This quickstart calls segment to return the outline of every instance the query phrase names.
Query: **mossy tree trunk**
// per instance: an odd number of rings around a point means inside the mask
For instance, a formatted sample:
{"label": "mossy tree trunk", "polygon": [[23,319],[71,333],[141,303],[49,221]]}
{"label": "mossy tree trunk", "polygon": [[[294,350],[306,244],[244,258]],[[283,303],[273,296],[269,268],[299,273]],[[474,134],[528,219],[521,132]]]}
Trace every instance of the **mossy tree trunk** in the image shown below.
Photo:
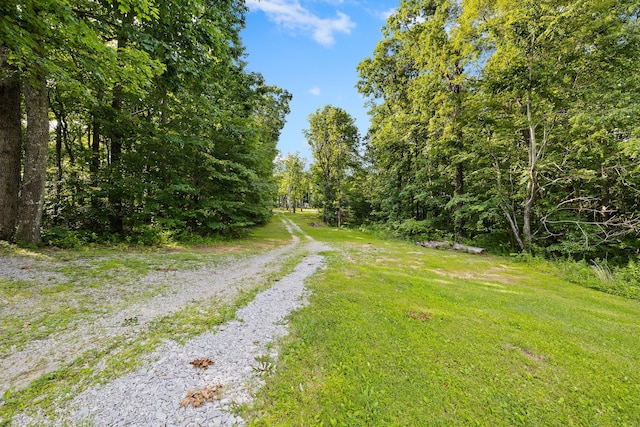
{"label": "mossy tree trunk", "polygon": [[16,233],[16,241],[30,243],[41,243],[40,229],[43,209],[49,137],[48,101],[46,81],[44,73],[39,73],[33,79],[25,79],[24,89],[27,124],[25,143],[24,172],[20,192]]}

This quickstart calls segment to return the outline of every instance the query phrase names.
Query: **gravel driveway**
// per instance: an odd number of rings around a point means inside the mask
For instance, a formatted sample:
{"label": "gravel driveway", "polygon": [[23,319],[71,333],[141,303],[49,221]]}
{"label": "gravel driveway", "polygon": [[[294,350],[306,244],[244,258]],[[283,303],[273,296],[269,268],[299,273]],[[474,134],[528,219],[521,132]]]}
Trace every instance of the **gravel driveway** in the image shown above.
{"label": "gravel driveway", "polygon": [[[262,384],[263,373],[272,370],[278,353],[270,344],[286,333],[285,317],[306,302],[304,280],[324,265],[321,252],[330,248],[307,237],[292,221],[282,219],[292,236],[292,243],[257,255],[229,260],[214,266],[209,265],[189,271],[155,271],[140,278],[140,285],[164,283],[163,292],[110,312],[41,340],[31,342],[25,347],[0,357],[0,390],[20,387],[37,377],[73,360],[81,352],[100,347],[109,338],[136,333],[147,326],[153,319],[170,314],[197,300],[215,300],[230,301],[244,288],[278,270],[286,259],[301,251],[308,253],[292,272],[258,295],[246,306],[236,312],[236,318],[217,329],[190,340],[184,346],[168,340],[149,358],[144,368],[99,387],[87,389],[57,410],[56,420],[52,421],[35,415],[20,414],[12,419],[15,426],[35,425],[160,426],[220,426],[245,425],[233,408],[250,401],[252,391]],[[20,269],[24,259],[0,257],[0,277],[16,280],[65,280],[57,273],[44,273],[38,269]],[[211,364],[205,369],[194,367],[189,363],[197,359],[208,360]],[[135,325],[128,325],[125,319],[135,319]]]}

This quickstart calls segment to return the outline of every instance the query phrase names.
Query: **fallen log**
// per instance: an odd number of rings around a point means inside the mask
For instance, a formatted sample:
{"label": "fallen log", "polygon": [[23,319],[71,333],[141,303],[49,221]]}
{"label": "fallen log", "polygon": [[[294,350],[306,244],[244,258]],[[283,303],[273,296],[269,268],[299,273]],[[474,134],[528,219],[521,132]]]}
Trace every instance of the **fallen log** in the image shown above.
{"label": "fallen log", "polygon": [[416,245],[421,246],[427,248],[435,249],[452,250],[461,251],[473,254],[481,254],[486,253],[486,249],[482,248],[464,245],[456,243],[453,244],[447,241],[424,241],[422,242],[416,242]]}
{"label": "fallen log", "polygon": [[458,244],[454,244],[452,248],[454,250],[463,251],[468,253],[477,254],[482,254],[486,252],[487,251],[483,248],[476,247]]}
{"label": "fallen log", "polygon": [[428,248],[435,249],[450,249],[452,246],[450,242],[446,241],[440,241],[442,242],[434,241],[425,241],[423,242],[416,242],[416,246],[417,245]]}

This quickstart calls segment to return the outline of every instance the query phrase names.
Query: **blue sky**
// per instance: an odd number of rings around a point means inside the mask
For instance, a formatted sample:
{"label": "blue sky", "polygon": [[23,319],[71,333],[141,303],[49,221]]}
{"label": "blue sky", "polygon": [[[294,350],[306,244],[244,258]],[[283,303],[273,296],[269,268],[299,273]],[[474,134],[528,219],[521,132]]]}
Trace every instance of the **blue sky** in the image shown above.
{"label": "blue sky", "polygon": [[250,10],[246,18],[246,29],[241,33],[247,54],[248,70],[262,73],[267,84],[278,86],[292,93],[291,111],[277,147],[283,155],[298,152],[310,162],[312,157],[302,131],[308,128],[308,116],[327,104],[342,108],[354,118],[362,136],[366,134],[369,124],[365,101],[355,88],[358,78],[356,67],[359,62],[371,55],[377,43],[382,37],[381,30],[386,18],[398,4],[396,0],[246,0]]}

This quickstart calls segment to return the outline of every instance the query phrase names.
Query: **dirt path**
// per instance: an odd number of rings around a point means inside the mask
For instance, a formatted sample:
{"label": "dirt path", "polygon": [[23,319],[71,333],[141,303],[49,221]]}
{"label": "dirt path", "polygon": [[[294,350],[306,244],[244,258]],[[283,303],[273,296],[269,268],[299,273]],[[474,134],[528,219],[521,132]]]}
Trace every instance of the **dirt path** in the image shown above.
{"label": "dirt path", "polygon": [[[95,316],[87,321],[75,322],[63,331],[40,340],[30,342],[22,349],[11,352],[0,359],[0,396],[7,390],[20,388],[36,378],[74,360],[80,353],[99,348],[113,338],[120,336],[133,336],[146,329],[151,321],[179,310],[189,304],[200,301],[216,300],[222,303],[229,302],[242,290],[247,290],[270,274],[280,269],[283,263],[300,249],[300,238],[294,234],[302,231],[292,222],[282,220],[292,236],[292,242],[285,246],[257,255],[229,260],[218,265],[205,265],[190,271],[152,272],[136,280],[136,286],[166,284],[162,292],[142,301],[127,305],[123,308]],[[58,273],[48,273],[36,268],[24,269],[23,265],[33,265],[35,260],[16,257],[0,259],[0,277],[16,280],[50,280],[65,281],[64,276]],[[122,298],[113,294],[112,299]],[[126,321],[135,318],[135,323]],[[115,301],[121,305],[127,302]]]}

